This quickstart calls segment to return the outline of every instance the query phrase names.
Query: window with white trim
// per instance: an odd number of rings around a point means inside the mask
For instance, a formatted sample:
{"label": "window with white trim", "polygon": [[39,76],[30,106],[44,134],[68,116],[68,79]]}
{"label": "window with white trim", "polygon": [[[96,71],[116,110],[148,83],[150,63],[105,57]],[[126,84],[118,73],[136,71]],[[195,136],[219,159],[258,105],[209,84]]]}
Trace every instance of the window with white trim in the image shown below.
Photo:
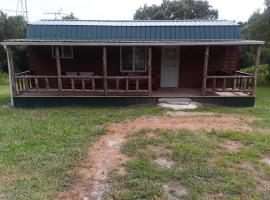
{"label": "window with white trim", "polygon": [[127,46],[129,47],[120,47],[120,58],[121,72],[145,72],[146,70],[146,48],[144,47],[133,47]]}
{"label": "window with white trim", "polygon": [[59,49],[59,57],[62,58],[73,58],[73,48],[72,46],[52,46],[52,57],[55,58],[56,58],[56,48],[58,47]]}

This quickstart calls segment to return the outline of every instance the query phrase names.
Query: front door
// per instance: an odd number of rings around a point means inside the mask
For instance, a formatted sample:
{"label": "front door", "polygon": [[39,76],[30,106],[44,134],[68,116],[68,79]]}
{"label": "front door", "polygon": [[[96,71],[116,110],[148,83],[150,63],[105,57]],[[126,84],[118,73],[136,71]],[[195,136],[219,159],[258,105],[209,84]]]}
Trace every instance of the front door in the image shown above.
{"label": "front door", "polygon": [[161,58],[161,88],[174,88],[179,87],[179,48],[177,47],[162,47]]}

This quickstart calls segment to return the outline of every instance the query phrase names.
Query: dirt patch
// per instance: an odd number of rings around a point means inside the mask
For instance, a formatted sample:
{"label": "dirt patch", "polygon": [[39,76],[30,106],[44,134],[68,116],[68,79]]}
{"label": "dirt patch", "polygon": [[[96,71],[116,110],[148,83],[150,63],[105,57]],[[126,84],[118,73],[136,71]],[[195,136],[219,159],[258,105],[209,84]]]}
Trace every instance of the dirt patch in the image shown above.
{"label": "dirt patch", "polygon": [[181,197],[187,194],[187,192],[186,188],[179,184],[175,183],[169,183],[164,185],[163,184],[164,195],[165,199],[170,200],[176,200],[181,199]]}
{"label": "dirt patch", "polygon": [[99,140],[99,141],[89,148],[89,156],[82,166],[74,170],[81,178],[74,184],[70,191],[63,193],[58,195],[57,199],[62,199],[69,200],[73,199],[80,200],[90,199],[91,200],[97,200],[101,199],[107,193],[109,189],[108,178],[109,172],[113,171],[118,172],[121,174],[126,172],[120,167],[121,163],[130,159],[126,156],[120,153],[120,146],[125,140],[126,133],[132,131],[128,129],[121,124],[122,125],[118,124],[109,126],[109,132]]}
{"label": "dirt patch", "polygon": [[203,129],[208,131],[217,130],[224,130],[222,131],[232,130],[240,132],[252,131],[252,128],[247,125],[247,122],[253,121],[247,117],[243,120],[241,117],[233,116],[228,116],[210,115],[208,116],[181,116],[175,117],[169,116],[157,117],[153,117],[149,118],[143,117],[136,120],[127,124],[125,127],[128,126],[134,131],[146,128],[153,129],[171,129],[175,130],[180,129],[188,129],[192,130]]}
{"label": "dirt patch", "polygon": [[151,145],[150,144],[149,149],[153,151],[157,157],[159,157],[163,155],[170,154],[171,152],[170,150],[165,148],[166,147],[158,146]]}
{"label": "dirt patch", "polygon": [[238,151],[240,149],[245,147],[244,145],[240,143],[235,141],[227,140],[225,144],[224,143],[224,147],[228,150],[233,152],[234,151]]}
{"label": "dirt patch", "polygon": [[[81,178],[79,178],[69,191],[58,194],[56,198],[68,200],[74,199],[78,200],[79,199],[86,200],[84,199],[99,200],[109,191],[108,176],[111,171],[115,171],[121,174],[126,172],[123,170],[119,170],[122,164],[130,158],[120,153],[120,147],[126,140],[128,133],[147,128],[152,129],[171,129],[175,130],[180,129],[192,129],[190,130],[203,129],[209,131],[216,129],[217,130],[232,130],[242,132],[253,130],[246,124],[251,119],[245,118],[245,121],[239,117],[235,116],[206,115],[189,115],[189,116],[181,114],[180,116],[142,117],[138,119],[115,124],[108,126],[108,133],[101,137],[99,141],[89,148],[89,155],[81,167],[75,169],[75,173],[79,174]],[[178,187],[179,191],[181,191],[180,186]],[[169,186],[166,186],[169,191]],[[183,187],[182,191],[185,191]]]}
{"label": "dirt patch", "polygon": [[159,165],[159,166],[167,168],[172,168],[174,164],[174,162],[165,158],[161,158],[154,161]]}
{"label": "dirt patch", "polygon": [[242,162],[240,165],[241,168],[250,171],[253,175],[256,182],[257,182],[256,185],[259,191],[263,193],[270,193],[270,181],[266,180],[263,179],[264,175],[264,174],[263,170],[259,169],[258,169],[252,164],[248,162]]}
{"label": "dirt patch", "polygon": [[169,111],[168,110],[167,115],[175,117],[188,116],[211,116],[215,115],[214,113],[210,113],[204,112],[206,113],[200,112],[192,112],[176,111]]}
{"label": "dirt patch", "polygon": [[261,161],[266,164],[269,165],[270,165],[270,158],[268,157],[266,157],[261,160]]}

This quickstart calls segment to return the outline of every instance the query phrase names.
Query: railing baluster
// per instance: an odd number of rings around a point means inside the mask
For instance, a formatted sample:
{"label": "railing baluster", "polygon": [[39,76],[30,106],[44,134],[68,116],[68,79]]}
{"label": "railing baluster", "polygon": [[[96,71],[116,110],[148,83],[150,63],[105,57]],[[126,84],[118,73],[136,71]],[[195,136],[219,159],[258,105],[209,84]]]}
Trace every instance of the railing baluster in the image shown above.
{"label": "railing baluster", "polygon": [[20,78],[17,78],[17,82],[18,92],[22,91],[21,90]]}
{"label": "railing baluster", "polygon": [[245,77],[243,80],[243,89],[246,90],[247,88],[246,89],[247,83],[247,79]]}
{"label": "railing baluster", "polygon": [[129,88],[129,81],[127,77],[126,79],[126,89],[128,92]]}
{"label": "railing baluster", "polygon": [[214,78],[213,81],[213,89],[215,92],[216,88],[216,78]]}
{"label": "railing baluster", "polygon": [[95,90],[95,79],[93,78],[91,79],[92,85],[92,90]]}
{"label": "railing baluster", "polygon": [[234,78],[233,81],[233,90],[236,90],[237,83],[237,79]]}
{"label": "railing baluster", "polygon": [[74,92],[75,89],[74,78],[71,78],[71,83],[72,89]]}
{"label": "railing baluster", "polygon": [[45,81],[46,89],[49,89],[49,82],[48,77],[45,77]]}
{"label": "railing baluster", "polygon": [[38,78],[33,79],[35,80],[35,89],[39,89],[39,83]]}
{"label": "railing baluster", "polygon": [[227,89],[226,88],[226,78],[224,78],[223,81],[223,90]]}
{"label": "railing baluster", "polygon": [[80,80],[82,81],[82,90],[85,90],[85,80],[84,79]]}
{"label": "railing baluster", "polygon": [[139,91],[139,79],[136,79],[136,91]]}
{"label": "railing baluster", "polygon": [[118,92],[119,88],[119,79],[117,77],[116,82],[116,89]]}

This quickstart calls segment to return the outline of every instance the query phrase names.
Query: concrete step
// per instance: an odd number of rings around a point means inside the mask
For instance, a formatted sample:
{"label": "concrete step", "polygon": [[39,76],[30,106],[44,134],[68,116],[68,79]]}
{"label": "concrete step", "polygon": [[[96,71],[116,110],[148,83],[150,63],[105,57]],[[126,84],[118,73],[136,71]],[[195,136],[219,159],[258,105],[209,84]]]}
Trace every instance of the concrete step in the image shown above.
{"label": "concrete step", "polygon": [[171,104],[176,105],[189,105],[192,101],[191,99],[187,98],[159,98],[158,102],[161,103]]}
{"label": "concrete step", "polygon": [[201,104],[192,100],[193,99],[185,98],[159,98],[158,102],[160,103],[158,105],[164,108],[168,108],[176,111],[190,109],[195,109],[201,106]]}

